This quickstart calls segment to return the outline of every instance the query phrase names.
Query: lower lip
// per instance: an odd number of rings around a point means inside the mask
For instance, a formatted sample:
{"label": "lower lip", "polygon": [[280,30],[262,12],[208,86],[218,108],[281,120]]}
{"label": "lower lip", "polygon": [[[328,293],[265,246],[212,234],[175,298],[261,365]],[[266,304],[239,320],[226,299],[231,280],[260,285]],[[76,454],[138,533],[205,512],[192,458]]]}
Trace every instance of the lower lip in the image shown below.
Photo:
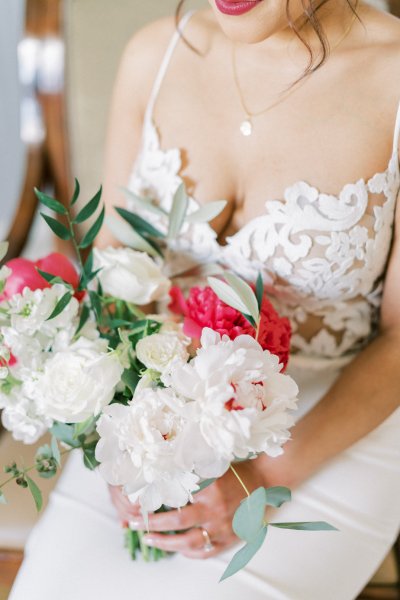
{"label": "lower lip", "polygon": [[238,16],[246,13],[250,11],[260,4],[261,0],[240,0],[236,1],[228,0],[215,0],[215,4],[219,11],[225,14],[233,16]]}

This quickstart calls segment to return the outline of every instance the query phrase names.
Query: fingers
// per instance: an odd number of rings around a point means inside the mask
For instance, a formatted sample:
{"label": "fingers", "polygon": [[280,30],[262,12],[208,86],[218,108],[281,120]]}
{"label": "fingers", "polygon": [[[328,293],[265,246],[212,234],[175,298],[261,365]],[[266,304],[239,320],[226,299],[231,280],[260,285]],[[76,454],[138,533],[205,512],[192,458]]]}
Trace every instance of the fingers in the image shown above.
{"label": "fingers", "polygon": [[118,513],[120,520],[125,527],[131,519],[134,519],[141,515],[140,510],[140,506],[138,503],[132,504],[122,491],[121,487],[109,486],[110,495],[113,503]]}
{"label": "fingers", "polygon": [[147,545],[161,549],[170,552],[178,552],[188,558],[199,559],[206,559],[215,556],[224,551],[238,540],[232,535],[228,535],[225,539],[218,541],[213,541],[211,549],[205,550],[205,543],[201,528],[195,528],[182,534],[161,534],[151,533],[145,536],[144,540]]}
{"label": "fingers", "polygon": [[[179,531],[189,529],[198,526],[204,519],[204,507],[200,504],[192,504],[180,510],[174,510],[162,513],[150,514],[148,517],[148,529],[153,532],[158,532]],[[140,530],[147,530],[147,525],[140,514],[130,519],[130,528]]]}

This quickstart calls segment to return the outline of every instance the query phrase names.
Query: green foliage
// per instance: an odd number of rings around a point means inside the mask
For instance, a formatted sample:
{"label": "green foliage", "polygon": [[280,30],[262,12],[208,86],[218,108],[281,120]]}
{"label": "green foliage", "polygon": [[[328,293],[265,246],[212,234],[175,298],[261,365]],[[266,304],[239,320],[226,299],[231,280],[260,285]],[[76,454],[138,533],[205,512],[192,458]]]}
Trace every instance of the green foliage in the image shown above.
{"label": "green foliage", "polygon": [[66,292],[59,300],[50,316],[45,320],[48,321],[53,319],[63,312],[63,310],[67,307],[71,300],[73,296],[74,295],[70,292]]}
{"label": "green foliage", "polygon": [[80,211],[77,215],[73,221],[73,223],[78,224],[82,223],[92,217],[98,208],[101,200],[102,194],[102,186],[99,190],[95,195]]}
{"label": "green foliage", "polygon": [[169,240],[175,239],[179,234],[183,225],[187,211],[189,202],[186,192],[184,183],[181,183],[178,188],[174,196],[171,211],[169,217],[169,221],[168,232],[167,236]]}
{"label": "green foliage", "polygon": [[224,200],[218,200],[220,201],[209,202],[202,206],[197,210],[191,214],[187,214],[185,220],[190,223],[202,223],[209,222],[216,218],[224,209],[228,202]]}
{"label": "green foliage", "polygon": [[147,239],[147,236],[158,238],[163,238],[166,236],[164,234],[155,228],[149,223],[138,215],[127,210],[123,208],[116,207],[116,211],[134,230]]}
{"label": "green foliage", "polygon": [[75,430],[74,425],[57,422],[55,422],[50,430],[53,435],[59,440],[73,448],[77,448],[81,445],[79,441],[74,437]]}
{"label": "green foliage", "polygon": [[49,283],[52,285],[58,283],[65,285],[68,288],[72,290],[73,289],[71,284],[67,282],[60,277],[44,271],[36,267],[37,272]]}
{"label": "green foliage", "polygon": [[97,440],[83,445],[82,450],[83,448],[84,465],[90,470],[94,470],[99,464],[95,457],[95,451],[97,444]]}
{"label": "green foliage", "polygon": [[140,379],[140,374],[135,371],[131,368],[132,369],[125,369],[122,375],[122,379],[123,383],[127,386],[131,393],[133,395]]}
{"label": "green foliage", "polygon": [[102,210],[94,223],[89,230],[85,235],[83,239],[79,245],[79,249],[84,249],[90,246],[94,241],[100,231],[104,221],[105,215],[105,209],[103,205]]}
{"label": "green foliage", "polygon": [[34,190],[36,196],[40,202],[42,204],[55,212],[60,215],[67,215],[67,210],[63,204],[51,197],[43,193],[36,188]]}
{"label": "green foliage", "polygon": [[233,521],[233,529],[236,535],[241,539],[250,542],[257,537],[260,531],[264,526],[264,518],[266,503],[266,488],[260,487],[249,496],[242,501],[238,509],[236,510]]}
{"label": "green foliage", "polygon": [[75,336],[77,336],[88,321],[90,314],[90,310],[87,304],[83,304],[81,311],[81,313],[79,323],[77,329],[75,333]]}
{"label": "green foliage", "polygon": [[338,531],[338,529],[326,522],[322,521],[318,522],[304,522],[282,523],[270,523],[271,526],[278,528],[295,530],[302,531]]}
{"label": "green foliage", "polygon": [[264,286],[263,279],[261,273],[259,273],[256,282],[256,297],[259,310],[260,311],[261,311],[262,303],[264,295]]}
{"label": "green foliage", "polygon": [[44,213],[40,213],[43,218],[56,236],[65,241],[72,239],[72,234],[70,230],[64,225],[55,219]]}
{"label": "green foliage", "polygon": [[266,505],[272,506],[276,508],[280,507],[283,503],[291,501],[291,492],[289,488],[281,486],[274,486],[276,487],[265,488],[266,498]]}
{"label": "green foliage", "polygon": [[247,310],[245,312],[249,314],[257,324],[259,320],[259,309],[257,299],[251,287],[242,279],[232,273],[227,272],[223,275],[226,281],[236,293],[241,300],[245,306]]}
{"label": "green foliage", "polygon": [[41,508],[42,508],[43,502],[42,494],[38,486],[37,485],[29,476],[25,475],[26,481],[35,503],[37,511],[40,512]]}
{"label": "green foliage", "polygon": [[8,251],[9,245],[9,243],[5,241],[1,242],[0,243],[0,261],[2,261],[6,256]]}
{"label": "green foliage", "polygon": [[54,460],[55,460],[58,467],[61,467],[61,456],[58,444],[58,442],[55,436],[53,435],[51,439],[51,449]]}
{"label": "green foliage", "polygon": [[265,526],[260,530],[258,534],[253,540],[249,542],[236,553],[221,577],[220,582],[230,577],[240,570],[245,567],[261,547],[265,539],[267,532],[267,527]]}
{"label": "green foliage", "polygon": [[78,200],[80,193],[80,186],[79,182],[75,177],[75,187],[73,195],[71,201],[71,206],[73,206],[76,202]]}
{"label": "green foliage", "polygon": [[128,199],[130,200],[139,207],[160,216],[167,216],[167,212],[161,207],[154,203],[151,199],[139,196],[130,190],[126,188],[122,188],[122,190]]}

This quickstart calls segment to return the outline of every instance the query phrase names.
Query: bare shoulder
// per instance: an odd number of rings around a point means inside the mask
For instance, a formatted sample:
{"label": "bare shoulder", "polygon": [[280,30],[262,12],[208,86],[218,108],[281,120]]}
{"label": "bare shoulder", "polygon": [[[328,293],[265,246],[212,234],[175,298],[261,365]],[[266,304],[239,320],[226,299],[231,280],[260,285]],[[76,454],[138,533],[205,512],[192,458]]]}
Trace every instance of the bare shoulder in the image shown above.
{"label": "bare shoulder", "polygon": [[[376,61],[379,61],[382,67],[384,62],[387,68],[395,67],[400,67],[400,18],[388,13],[367,5],[363,4],[360,12],[360,16],[359,39],[366,52],[370,54],[370,58],[375,57]],[[400,68],[399,68],[397,80],[400,87]]]}

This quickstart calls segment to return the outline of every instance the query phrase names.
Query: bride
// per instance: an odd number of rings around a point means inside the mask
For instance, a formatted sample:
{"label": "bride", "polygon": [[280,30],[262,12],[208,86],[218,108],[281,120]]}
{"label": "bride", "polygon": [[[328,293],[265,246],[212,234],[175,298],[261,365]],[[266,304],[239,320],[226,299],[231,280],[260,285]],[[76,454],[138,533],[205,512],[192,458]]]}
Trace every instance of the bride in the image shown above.
{"label": "bride", "polygon": [[[155,198],[167,208],[179,183],[184,179],[194,204],[227,198],[227,208],[211,225],[193,227],[168,265],[173,274],[192,264],[219,261],[251,281],[261,269],[268,290],[280,312],[290,317],[293,328],[293,356],[288,370],[300,386],[300,407],[292,439],[279,459],[264,457],[240,465],[240,473],[248,488],[284,484],[293,489],[293,501],[278,510],[280,521],[326,520],[340,529],[333,533],[271,531],[261,551],[241,573],[221,584],[216,583],[235,549],[231,518],[244,493],[230,473],[198,495],[194,504],[184,509],[150,517],[149,544],[177,554],[156,564],[132,563],[122,547],[121,521],[135,528],[145,528],[137,508],[126,501],[118,488],[108,491],[98,476],[83,469],[79,455],[72,457],[52,497],[47,511],[29,539],[24,563],[10,597],[14,600],[153,599],[228,600],[350,600],[356,598],[395,541],[400,526],[400,308],[400,242],[396,233],[395,207],[400,185],[399,154],[400,108],[400,24],[397,19],[354,0],[209,0],[209,8],[182,16],[177,29],[173,17],[153,23],[134,36],[124,54],[116,84],[111,117],[104,189],[109,210],[125,201],[117,187],[128,182],[131,190]],[[115,243],[105,229],[101,244]],[[162,534],[177,529],[175,536]]]}

